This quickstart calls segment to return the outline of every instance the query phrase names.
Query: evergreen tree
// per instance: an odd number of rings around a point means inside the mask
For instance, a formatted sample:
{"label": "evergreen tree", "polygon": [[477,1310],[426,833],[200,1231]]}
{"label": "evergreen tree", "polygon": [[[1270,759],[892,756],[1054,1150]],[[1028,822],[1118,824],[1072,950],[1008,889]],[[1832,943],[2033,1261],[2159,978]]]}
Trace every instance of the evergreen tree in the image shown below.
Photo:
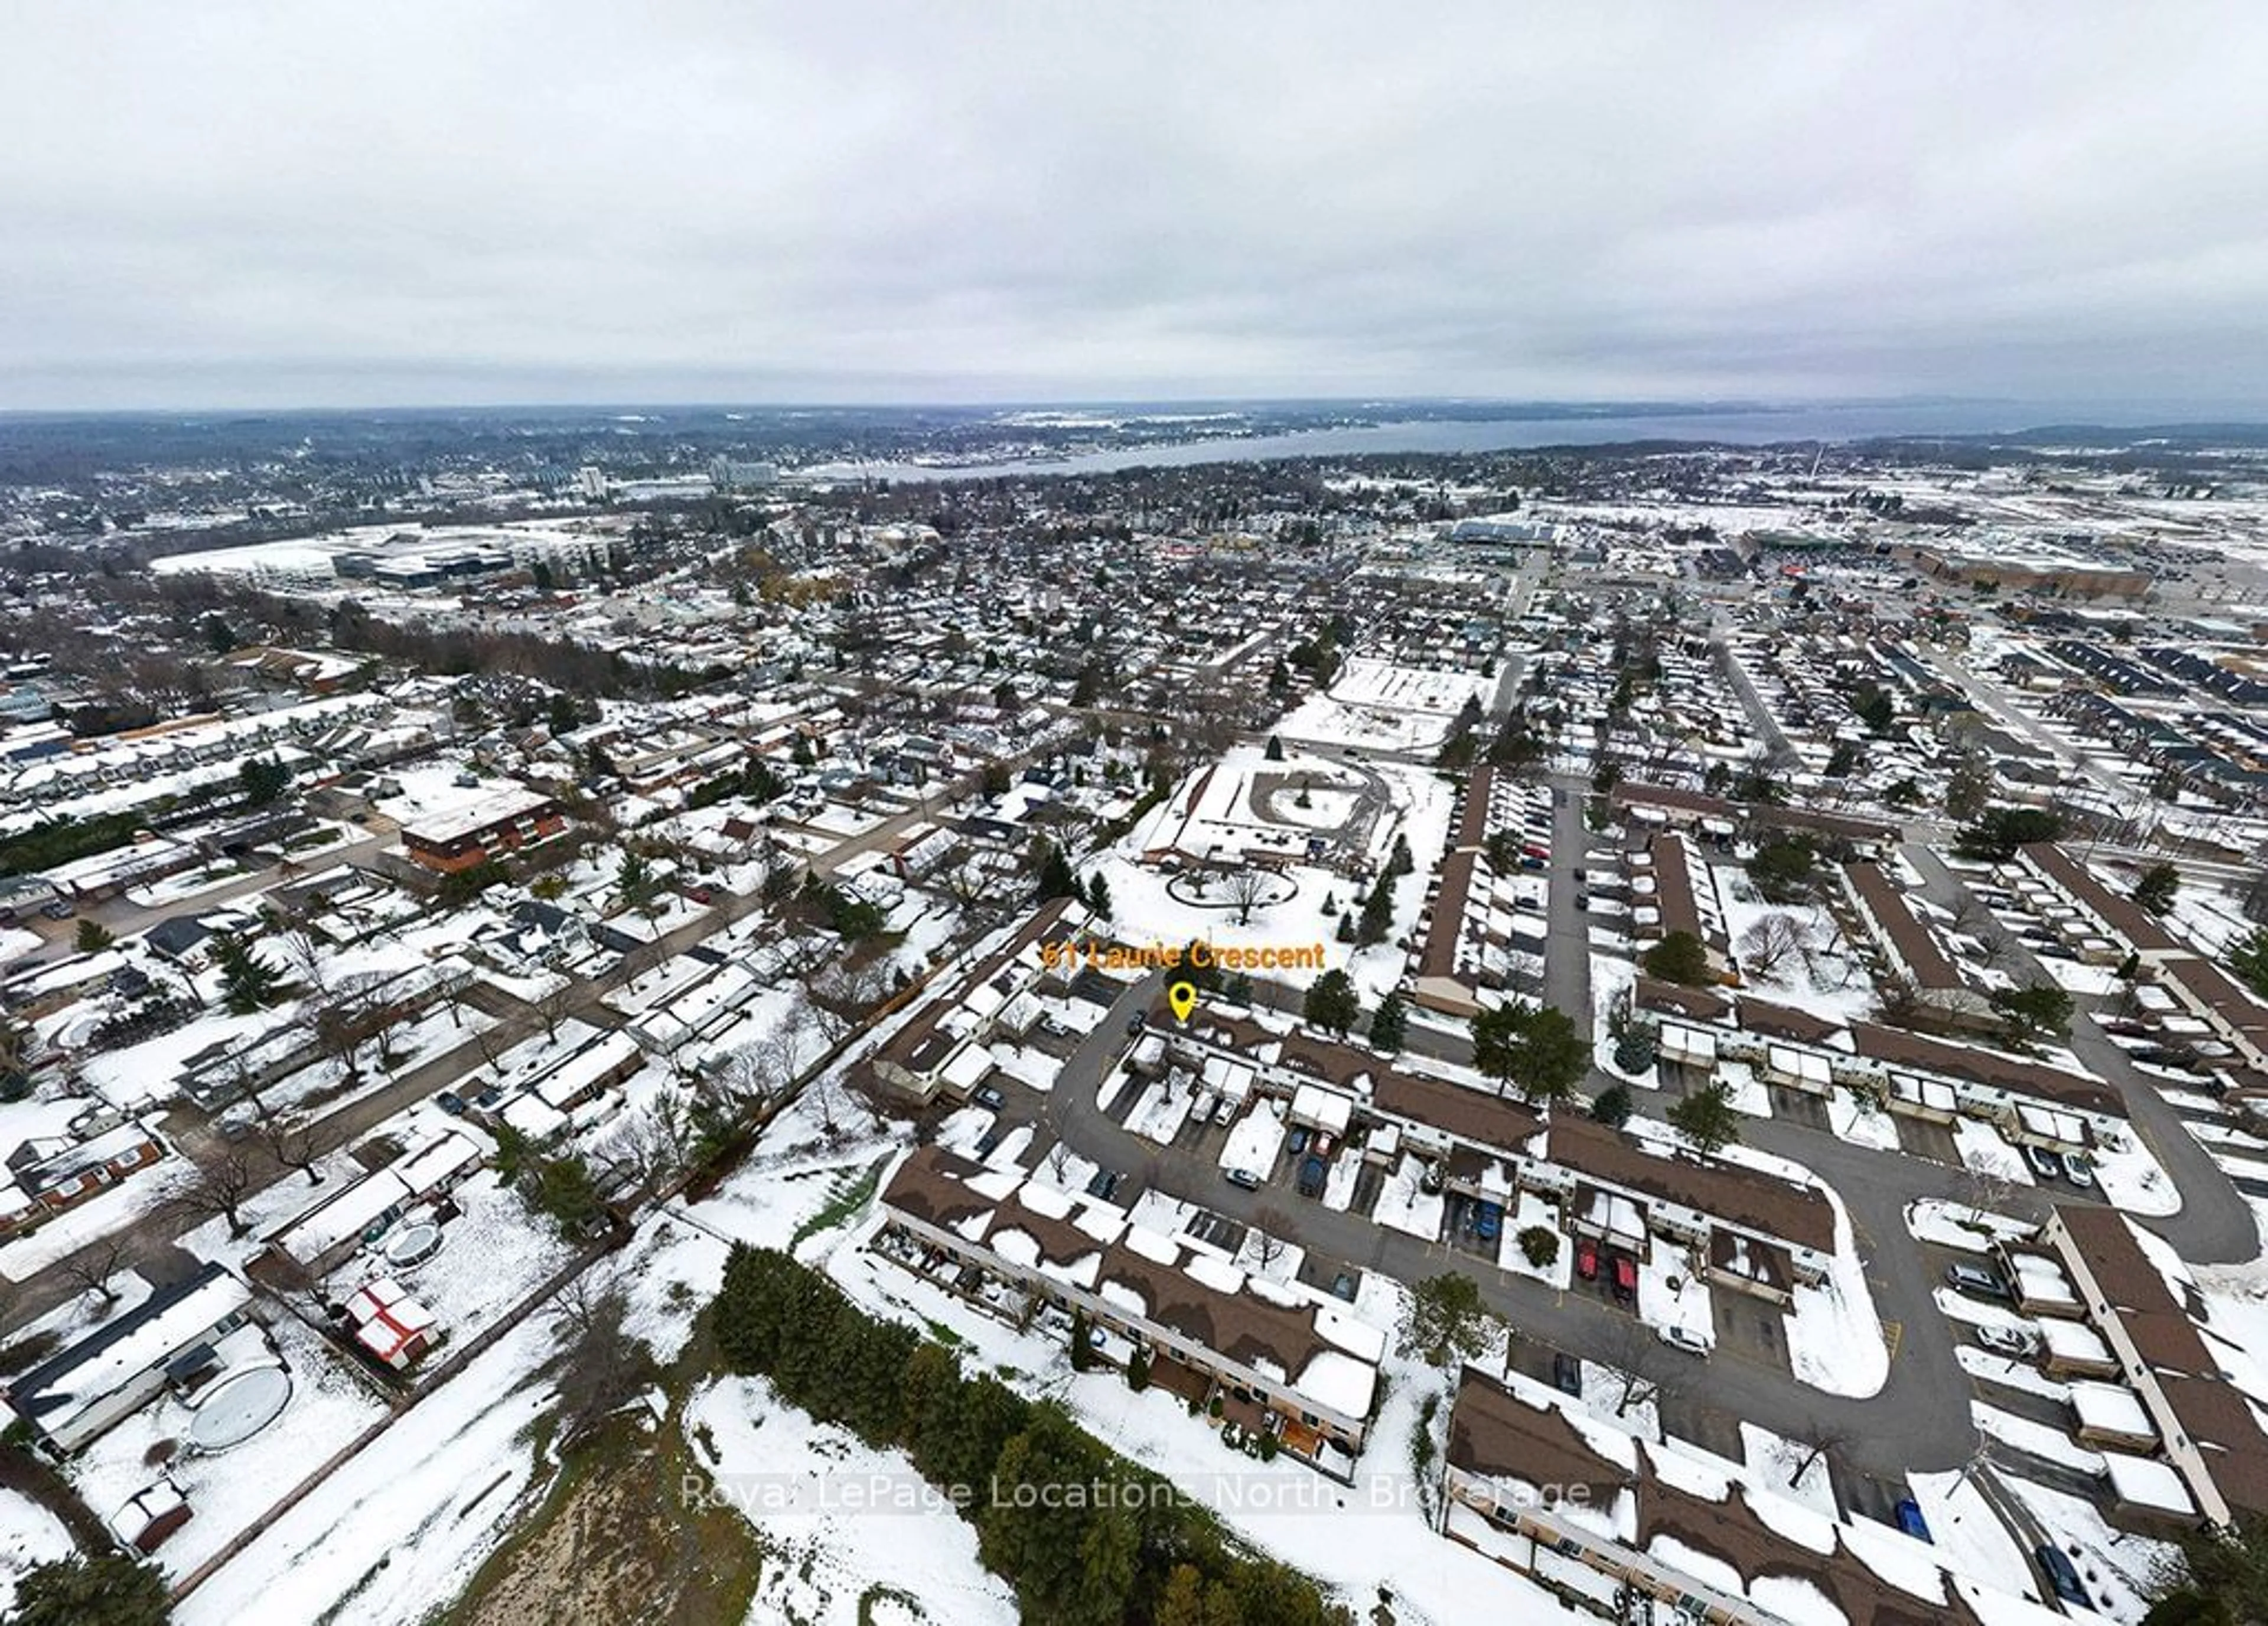
{"label": "evergreen tree", "polygon": [[75,950],[81,953],[95,953],[112,946],[116,940],[114,933],[92,917],[81,919],[77,923],[74,939]]}
{"label": "evergreen tree", "polygon": [[1668,1108],[1667,1119],[1695,1149],[1707,1156],[1740,1139],[1740,1115],[1730,1103],[1729,1085],[1719,1081],[1688,1094]]}
{"label": "evergreen tree", "polygon": [[1271,734],[1267,740],[1264,751],[1264,759],[1272,761],[1281,761],[1285,760],[1285,752],[1280,739]]}
{"label": "evergreen tree", "polygon": [[1618,1129],[1627,1122],[1633,1111],[1633,1099],[1628,1088],[1621,1085],[1615,1085],[1600,1093],[1591,1102],[1590,1115],[1595,1121]]}
{"label": "evergreen tree", "polygon": [[1098,870],[1089,879],[1086,895],[1090,907],[1100,918],[1108,920],[1112,914],[1111,894],[1105,875]]}
{"label": "evergreen tree", "polygon": [[91,1557],[77,1554],[62,1560],[35,1566],[19,1578],[9,1626],[160,1626],[171,1615],[167,1588],[160,1573],[148,1563],[114,1552]]}
{"label": "evergreen tree", "polygon": [[650,914],[659,895],[659,885],[646,860],[635,850],[624,850],[619,862],[616,875],[616,890],[626,907],[642,914]]}
{"label": "evergreen tree", "polygon": [[2154,914],[2163,914],[2173,905],[2180,886],[2180,874],[2171,863],[2161,862],[2151,866],[2139,879],[2132,897],[2139,906]]}
{"label": "evergreen tree", "polygon": [[1303,1002],[1303,1018],[1311,1025],[1327,1028],[1343,1037],[1360,1017],[1359,994],[1344,970],[1336,968],[1323,972],[1309,988]]}
{"label": "evergreen tree", "polygon": [[1399,1053],[1406,1042],[1407,1008],[1398,991],[1388,991],[1373,1013],[1369,1026],[1369,1039],[1373,1047],[1388,1054]]}
{"label": "evergreen tree", "polygon": [[1718,980],[1710,964],[1708,949],[1698,936],[1687,931],[1671,931],[1646,950],[1640,963],[1649,975],[1689,986],[1702,987]]}
{"label": "evergreen tree", "polygon": [[1483,1300],[1474,1278],[1458,1272],[1447,1272],[1414,1284],[1400,1328],[1401,1346],[1404,1353],[1422,1358],[1437,1366],[1447,1366],[1454,1358],[1470,1359],[1486,1352],[1498,1322]]}
{"label": "evergreen tree", "polygon": [[1067,859],[1060,849],[1051,842],[1043,842],[1044,853],[1038,866],[1038,898],[1042,901],[1058,898],[1076,898],[1081,895],[1080,887]]}
{"label": "evergreen tree", "polygon": [[222,974],[222,989],[225,1005],[233,1014],[248,1015],[273,1003],[280,980],[279,973],[259,956],[237,933],[223,931],[213,933],[213,957]]}
{"label": "evergreen tree", "polygon": [[1364,946],[1384,942],[1391,928],[1393,907],[1393,882],[1390,874],[1381,876],[1366,900],[1356,933],[1356,940]]}
{"label": "evergreen tree", "polygon": [[263,806],[276,802],[291,784],[291,772],[276,756],[247,758],[239,765],[239,786],[246,803],[254,806]]}
{"label": "evergreen tree", "polygon": [[1473,1019],[1473,1065],[1484,1074],[1513,1088],[1530,1100],[1553,1101],[1567,1096],[1588,1071],[1593,1058],[1588,1039],[1578,1033],[1571,1019],[1553,1006],[1536,1007],[1513,1001]]}

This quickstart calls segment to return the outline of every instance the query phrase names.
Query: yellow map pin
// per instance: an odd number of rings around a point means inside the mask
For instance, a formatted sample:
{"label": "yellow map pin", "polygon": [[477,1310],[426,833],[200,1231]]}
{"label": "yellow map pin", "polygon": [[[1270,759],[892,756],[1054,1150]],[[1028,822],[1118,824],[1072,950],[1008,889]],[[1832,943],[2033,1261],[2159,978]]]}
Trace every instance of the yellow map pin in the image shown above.
{"label": "yellow map pin", "polygon": [[1197,990],[1191,982],[1179,981],[1170,985],[1167,990],[1168,1002],[1176,1019],[1184,1024],[1188,1022],[1197,999]]}

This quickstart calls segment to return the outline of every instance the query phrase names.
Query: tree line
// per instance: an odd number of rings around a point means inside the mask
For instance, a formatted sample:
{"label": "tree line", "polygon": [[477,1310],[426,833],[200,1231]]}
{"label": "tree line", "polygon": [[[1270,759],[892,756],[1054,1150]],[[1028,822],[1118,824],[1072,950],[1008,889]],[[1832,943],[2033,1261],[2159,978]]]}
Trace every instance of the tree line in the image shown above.
{"label": "tree line", "polygon": [[[732,1371],[766,1375],[784,1398],[822,1421],[843,1425],[872,1446],[903,1449],[924,1476],[945,1491],[977,1530],[980,1560],[1014,1586],[1025,1618],[1080,1626],[1351,1626],[1351,1618],[1294,1570],[1236,1547],[1211,1512],[1186,1500],[1167,1482],[1109,1451],[1077,1426],[1057,1402],[1027,1400],[987,1373],[964,1373],[957,1355],[910,1326],[869,1317],[830,1281],[778,1251],[735,1247],[710,1313],[718,1350]],[[1042,1497],[1042,1487],[1076,1488],[1082,1495]]]}

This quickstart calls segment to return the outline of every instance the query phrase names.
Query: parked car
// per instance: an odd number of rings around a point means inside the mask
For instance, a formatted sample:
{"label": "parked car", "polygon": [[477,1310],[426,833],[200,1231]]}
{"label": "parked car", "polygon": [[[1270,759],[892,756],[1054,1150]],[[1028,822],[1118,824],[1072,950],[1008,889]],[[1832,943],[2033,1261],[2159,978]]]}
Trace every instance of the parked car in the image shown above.
{"label": "parked car", "polygon": [[1578,1243],[1575,1254],[1575,1269],[1579,1278],[1587,1281],[1596,1280],[1600,1262],[1595,1242],[1586,1240]]}
{"label": "parked car", "polygon": [[1005,1137],[1006,1132],[1005,1129],[997,1126],[986,1131],[976,1144],[976,1151],[979,1160],[986,1158],[998,1148]]}
{"label": "parked car", "polygon": [[40,914],[47,918],[58,921],[70,918],[75,912],[73,905],[66,900],[55,899],[41,907]]}
{"label": "parked car", "polygon": [[215,1120],[213,1128],[222,1139],[232,1144],[239,1143],[250,1137],[257,1126],[250,1117],[239,1115],[232,1115]]}
{"label": "parked car", "polygon": [[1311,1155],[1303,1161],[1297,1182],[1297,1188],[1300,1195],[1311,1197],[1320,1197],[1324,1192],[1327,1181],[1328,1166],[1323,1157]]}
{"label": "parked car", "polygon": [[1977,1296],[2003,1299],[2012,1297],[2008,1284],[1998,1270],[1990,1267],[1964,1262],[1956,1262],[1948,1266],[1945,1274],[1946,1282],[1955,1290]]}
{"label": "parked car", "polygon": [[2091,1607],[2091,1603],[2074,1565],[2066,1553],[2052,1544],[2043,1543],[2035,1549],[2034,1556],[2056,1595],[2065,1601]]}
{"label": "parked car", "polygon": [[2043,1181],[2052,1181],[2064,1177],[2065,1168],[2062,1158],[2051,1149],[2029,1144],[2023,1148],[2026,1159],[2037,1176]]}
{"label": "parked car", "polygon": [[1241,1168],[1231,1168],[1225,1171],[1225,1179],[1230,1183],[1246,1190],[1257,1191],[1263,1183],[1260,1176],[1251,1170]]}
{"label": "parked car", "polygon": [[1579,911],[1587,912],[1589,906],[1587,893],[1578,892],[1574,896],[1573,906]]}
{"label": "parked car", "polygon": [[1909,1497],[1896,1502],[1892,1512],[1898,1528],[1909,1535],[1923,1541],[1932,1541],[1933,1538],[1917,1502]]}
{"label": "parked car", "polygon": [[1222,1096],[1211,1113],[1212,1121],[1215,1124],[1225,1125],[1230,1122],[1234,1116],[1237,1104],[1232,1097]]}
{"label": "parked car", "polygon": [[1662,1343],[1671,1347],[1697,1356],[1706,1357],[1713,1348],[1711,1341],[1683,1325],[1670,1324],[1660,1328],[1658,1335]]}
{"label": "parked car", "polygon": [[2096,1184],[2091,1160],[2085,1154],[2067,1154],[2063,1159],[2065,1174],[2073,1185],[2088,1189],[2094,1189]]}
{"label": "parked car", "polygon": [[442,1090],[434,1098],[435,1102],[443,1112],[451,1115],[462,1115],[466,1111],[468,1103],[454,1091]]}
{"label": "parked car", "polygon": [[1626,1255],[1615,1257],[1613,1270],[1613,1291],[1616,1297],[1627,1303],[1634,1300],[1637,1283],[1637,1262]]}
{"label": "parked car", "polygon": [[987,1085],[979,1086],[973,1092],[973,1099],[976,1104],[997,1111],[1005,1107],[1005,1100],[1002,1092],[995,1086]]}
{"label": "parked car", "polygon": [[1580,1398],[1583,1391],[1581,1364],[1578,1358],[1565,1351],[1555,1353],[1553,1362],[1553,1379],[1556,1387],[1568,1395]]}
{"label": "parked car", "polygon": [[1474,1218],[1474,1232],[1480,1240],[1492,1242],[1500,1235],[1503,1213],[1501,1206],[1492,1202],[1483,1202],[1476,1204]]}
{"label": "parked car", "polygon": [[1146,1018],[1145,1013],[1138,1011],[1130,1017],[1126,1026],[1126,1031],[1129,1036],[1138,1037],[1144,1033],[1146,1027]]}
{"label": "parked car", "polygon": [[1309,1133],[1305,1128],[1295,1127],[1290,1131],[1287,1140],[1288,1151],[1297,1156],[1307,1149]]}
{"label": "parked car", "polygon": [[2031,1335],[2015,1328],[1986,1324],[1976,1328],[1977,1342],[1984,1349],[2011,1359],[2027,1358],[2034,1352],[2035,1343]]}

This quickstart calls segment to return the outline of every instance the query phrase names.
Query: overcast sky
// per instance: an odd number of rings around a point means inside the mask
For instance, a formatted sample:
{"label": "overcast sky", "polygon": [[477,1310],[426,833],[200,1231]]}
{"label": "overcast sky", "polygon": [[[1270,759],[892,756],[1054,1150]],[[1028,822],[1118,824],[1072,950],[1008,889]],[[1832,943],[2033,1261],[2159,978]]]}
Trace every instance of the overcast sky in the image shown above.
{"label": "overcast sky", "polygon": [[1557,398],[1953,394],[2268,408],[2268,6],[1363,4],[16,4],[0,9],[0,407],[967,400],[1453,394]]}

